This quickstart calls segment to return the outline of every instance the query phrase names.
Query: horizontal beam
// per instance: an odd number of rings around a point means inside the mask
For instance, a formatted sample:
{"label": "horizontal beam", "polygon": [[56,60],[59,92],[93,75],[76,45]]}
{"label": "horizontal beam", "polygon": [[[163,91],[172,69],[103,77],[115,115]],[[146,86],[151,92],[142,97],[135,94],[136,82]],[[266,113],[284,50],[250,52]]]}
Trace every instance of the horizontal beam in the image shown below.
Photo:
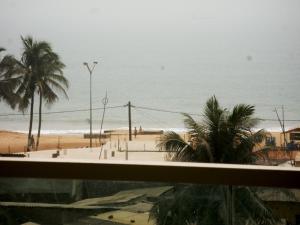
{"label": "horizontal beam", "polygon": [[14,159],[0,159],[0,177],[39,178],[74,179],[83,179],[87,180],[91,179],[104,180],[133,181],[164,182],[187,183],[224,185],[255,186],[282,187],[289,188],[300,188],[300,169],[291,167],[260,166],[246,165],[219,164],[201,163],[157,162],[150,163],[116,161],[72,161],[52,160]]}
{"label": "horizontal beam", "polygon": [[108,209],[112,210],[116,210],[120,209],[120,207],[112,206],[96,206],[90,205],[80,206],[69,204],[65,204],[59,203],[61,204],[53,203],[46,203],[26,202],[5,202],[1,201],[0,203],[0,207],[11,207],[30,208],[35,208],[42,209],[40,208],[56,209],[83,210],[97,210],[101,209],[108,210]]}

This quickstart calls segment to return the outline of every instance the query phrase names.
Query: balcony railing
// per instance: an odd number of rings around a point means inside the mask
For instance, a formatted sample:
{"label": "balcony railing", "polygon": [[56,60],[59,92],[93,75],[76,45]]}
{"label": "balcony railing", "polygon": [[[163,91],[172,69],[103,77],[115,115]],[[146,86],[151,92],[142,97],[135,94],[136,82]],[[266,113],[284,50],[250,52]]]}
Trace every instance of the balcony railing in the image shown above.
{"label": "balcony railing", "polygon": [[[256,224],[253,215],[261,216],[263,220],[268,220],[272,222],[266,224],[291,224],[296,225],[300,224],[300,169],[296,167],[285,167],[221,164],[168,162],[98,161],[68,161],[56,159],[46,160],[37,160],[25,158],[1,158],[0,163],[0,224],[20,224],[28,222],[33,222],[39,224],[136,224],[140,225],[173,224],[206,224],[198,221],[204,210],[217,212],[224,210],[220,215],[213,216],[209,219],[221,218],[224,223],[216,223],[229,225],[248,224]],[[266,207],[274,216],[274,221],[268,213],[258,214],[252,210],[256,203],[261,208]],[[196,211],[196,215],[187,212]],[[254,202],[250,199],[254,196]],[[166,213],[160,213],[165,209]]]}
{"label": "balcony railing", "polygon": [[300,168],[294,167],[264,166],[227,164],[197,163],[169,162],[155,162],[111,161],[70,161],[52,160],[12,159],[0,159],[0,177],[39,178],[74,179],[134,181],[165,182],[205,184],[228,185],[259,186],[294,188],[300,188]]}

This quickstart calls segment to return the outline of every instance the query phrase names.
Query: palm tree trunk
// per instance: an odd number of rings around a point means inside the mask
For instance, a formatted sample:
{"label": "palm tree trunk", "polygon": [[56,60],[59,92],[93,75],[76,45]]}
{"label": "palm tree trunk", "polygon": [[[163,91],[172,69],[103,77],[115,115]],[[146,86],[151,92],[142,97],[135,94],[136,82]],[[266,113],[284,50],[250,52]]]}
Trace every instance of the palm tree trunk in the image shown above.
{"label": "palm tree trunk", "polygon": [[28,151],[30,151],[30,147],[32,143],[30,142],[32,142],[31,138],[32,132],[33,116],[34,102],[34,94],[32,94],[31,100],[30,115],[29,131],[28,135],[27,150]]}
{"label": "palm tree trunk", "polygon": [[36,146],[36,150],[38,150],[40,135],[41,128],[42,114],[42,94],[40,91],[40,95],[39,110],[39,117],[38,130],[37,139]]}

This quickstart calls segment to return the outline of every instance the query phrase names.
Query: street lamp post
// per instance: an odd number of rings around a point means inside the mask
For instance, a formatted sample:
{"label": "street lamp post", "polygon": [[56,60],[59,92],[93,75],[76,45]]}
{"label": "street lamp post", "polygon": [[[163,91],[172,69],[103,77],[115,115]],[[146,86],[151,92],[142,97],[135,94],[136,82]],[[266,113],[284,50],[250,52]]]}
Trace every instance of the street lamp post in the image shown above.
{"label": "street lamp post", "polygon": [[92,83],[91,79],[93,71],[95,67],[98,62],[96,61],[94,61],[92,67],[89,66],[87,62],[84,62],[83,65],[86,66],[89,72],[90,76],[90,149],[92,146]]}

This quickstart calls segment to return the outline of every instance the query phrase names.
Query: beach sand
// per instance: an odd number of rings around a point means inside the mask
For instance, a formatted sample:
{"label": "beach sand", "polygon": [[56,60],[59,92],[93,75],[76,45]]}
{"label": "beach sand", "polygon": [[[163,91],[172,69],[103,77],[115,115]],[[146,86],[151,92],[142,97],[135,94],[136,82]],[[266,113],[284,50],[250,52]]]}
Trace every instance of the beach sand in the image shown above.
{"label": "beach sand", "polygon": [[[89,146],[89,139],[85,139],[84,140],[83,135],[63,135],[65,136],[57,135],[41,135],[40,141],[39,150],[51,149],[55,149],[59,146],[61,148],[79,148]],[[24,152],[24,149],[26,149],[27,141],[27,134],[7,131],[0,131],[0,153],[7,153]],[[35,140],[36,142],[36,136],[34,136]]]}
{"label": "beach sand", "polygon": [[[83,148],[89,147],[89,139],[83,137],[83,134],[73,135],[41,135],[39,148],[38,150],[68,149]],[[15,153],[17,152],[22,153],[26,149],[27,139],[27,134],[9,131],[0,131],[0,153]],[[128,141],[128,130],[115,130],[111,132],[111,136],[107,138],[102,141],[103,142],[114,143],[109,145],[117,145],[119,139],[120,147],[125,150],[125,146]],[[138,143],[154,143],[154,147],[158,142],[161,136],[160,134],[139,134],[135,137],[133,133],[132,140]],[[283,156],[276,156],[281,152],[273,151],[269,153],[269,158],[288,158]],[[279,147],[281,141],[279,132],[272,132],[272,136],[276,137],[276,143]],[[93,147],[99,147],[99,139],[93,139]],[[182,134],[182,136],[185,140],[187,138],[187,134]],[[257,148],[260,149],[265,144],[263,143]],[[145,144],[141,148],[141,149],[145,148]],[[36,142],[36,135],[34,135],[35,140]],[[146,148],[150,145],[146,144]],[[295,158],[294,154],[292,158]]]}
{"label": "beach sand", "polygon": [[[39,150],[43,150],[71,148],[82,148],[89,147],[89,143],[90,143],[89,139],[84,139],[82,133],[77,135],[41,135],[39,147]],[[5,131],[1,130],[0,133],[0,153],[9,153],[22,152],[26,149],[27,141],[27,134],[9,131]],[[111,138],[107,138],[106,140],[119,140],[123,142],[128,140],[128,131],[118,131],[120,130],[112,132]],[[142,141],[157,140],[159,139],[160,135],[137,135],[135,138],[132,134],[132,140],[138,140]],[[93,147],[99,146],[99,139],[93,139]],[[36,142],[36,135],[33,136]]]}

